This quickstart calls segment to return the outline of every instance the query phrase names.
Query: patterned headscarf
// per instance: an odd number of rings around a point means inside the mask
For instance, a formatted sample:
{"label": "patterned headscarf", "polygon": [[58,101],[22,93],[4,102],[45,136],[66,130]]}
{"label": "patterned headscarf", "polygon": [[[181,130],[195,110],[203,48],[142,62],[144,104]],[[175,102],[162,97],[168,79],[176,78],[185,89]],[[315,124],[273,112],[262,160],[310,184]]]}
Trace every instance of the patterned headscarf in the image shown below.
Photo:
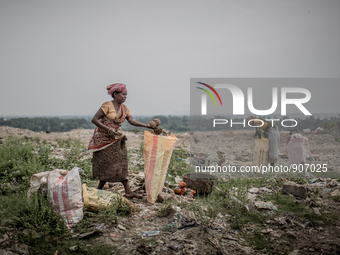
{"label": "patterned headscarf", "polygon": [[124,84],[119,83],[116,83],[112,84],[108,86],[107,85],[108,94],[111,95],[116,91],[119,92],[127,92],[126,85]]}

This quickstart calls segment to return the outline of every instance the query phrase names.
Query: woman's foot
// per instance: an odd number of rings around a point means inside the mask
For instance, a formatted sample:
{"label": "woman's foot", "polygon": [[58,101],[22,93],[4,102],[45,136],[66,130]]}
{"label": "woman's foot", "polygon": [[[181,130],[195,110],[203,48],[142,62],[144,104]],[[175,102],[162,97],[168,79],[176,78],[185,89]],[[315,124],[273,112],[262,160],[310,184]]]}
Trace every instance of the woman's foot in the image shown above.
{"label": "woman's foot", "polygon": [[135,197],[139,199],[141,199],[143,196],[140,195],[132,192],[130,193],[126,193],[124,196],[127,198],[131,198]]}

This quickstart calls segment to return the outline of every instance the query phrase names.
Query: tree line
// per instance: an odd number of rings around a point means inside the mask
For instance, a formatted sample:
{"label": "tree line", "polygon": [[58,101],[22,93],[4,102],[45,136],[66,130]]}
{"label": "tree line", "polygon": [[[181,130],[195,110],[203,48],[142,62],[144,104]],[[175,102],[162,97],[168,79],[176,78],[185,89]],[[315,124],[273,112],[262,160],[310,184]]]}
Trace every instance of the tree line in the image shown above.
{"label": "tree line", "polygon": [[[243,125],[239,124],[234,125],[231,127],[230,123],[241,123],[245,120],[242,118],[227,118],[228,123],[223,125],[217,125],[213,128],[213,119],[225,119],[225,117],[219,116],[215,116],[210,118],[204,119],[200,117],[178,116],[168,116],[158,115],[150,117],[140,116],[134,118],[143,123],[148,123],[155,118],[161,119],[161,128],[175,132],[201,131],[224,130],[231,130],[244,129]],[[39,117],[31,118],[25,117],[27,118],[9,118],[11,119],[0,118],[0,126],[7,126],[35,131],[67,132],[73,129],[94,129],[95,125],[89,119],[83,118],[77,118]],[[313,116],[305,118],[294,118],[298,123],[296,127],[290,128],[282,127],[281,121],[285,119],[290,119],[289,115],[281,118],[272,117],[275,119],[279,119],[279,121],[273,122],[279,125],[279,130],[286,130],[311,129],[312,131],[319,127],[325,128],[326,129],[335,126],[340,126],[340,114],[339,117],[334,117],[327,119],[314,118]],[[122,125],[122,130],[137,132],[145,129],[130,125],[126,120]],[[295,123],[286,121],[286,125],[291,125]],[[250,129],[250,127],[246,127],[246,129]]]}

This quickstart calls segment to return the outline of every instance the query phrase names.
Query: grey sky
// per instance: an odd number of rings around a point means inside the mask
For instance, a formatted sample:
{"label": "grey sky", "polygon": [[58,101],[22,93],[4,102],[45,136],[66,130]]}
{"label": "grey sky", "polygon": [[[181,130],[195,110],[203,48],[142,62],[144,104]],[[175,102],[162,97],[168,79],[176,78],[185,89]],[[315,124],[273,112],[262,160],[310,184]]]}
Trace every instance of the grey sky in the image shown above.
{"label": "grey sky", "polygon": [[340,23],[340,1],[316,1],[312,0],[294,1],[235,1],[99,1],[77,0],[69,1],[1,0],[0,5],[0,71],[0,116],[17,115],[23,116],[42,115],[93,115],[104,101],[112,100],[106,91],[106,86],[115,82],[126,83],[128,90],[128,98],[126,102],[133,115],[180,114],[189,114],[190,86],[190,78],[237,77],[340,77],[340,35],[338,27]]}

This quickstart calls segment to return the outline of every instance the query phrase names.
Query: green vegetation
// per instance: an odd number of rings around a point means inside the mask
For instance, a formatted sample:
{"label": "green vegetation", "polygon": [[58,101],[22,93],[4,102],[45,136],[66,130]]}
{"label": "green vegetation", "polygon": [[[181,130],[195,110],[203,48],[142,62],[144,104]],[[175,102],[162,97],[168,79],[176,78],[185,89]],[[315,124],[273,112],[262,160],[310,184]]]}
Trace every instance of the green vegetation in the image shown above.
{"label": "green vegetation", "polygon": [[69,131],[73,129],[94,129],[95,125],[88,120],[84,118],[75,118],[63,119],[55,117],[51,118],[40,117],[38,118],[29,118],[14,118],[8,119],[0,118],[0,126],[7,126],[24,129],[28,129],[34,131],[44,131],[48,130],[52,132],[64,132]]}
{"label": "green vegetation", "polygon": [[[30,184],[29,179],[32,174],[40,172],[47,171],[58,168],[71,170],[75,166],[82,168],[87,175],[91,177],[92,169],[90,159],[80,159],[80,155],[82,151],[83,147],[79,140],[73,140],[69,139],[64,141],[57,141],[57,144],[46,144],[46,141],[41,141],[38,139],[27,140],[17,137],[16,138],[6,139],[0,147],[0,193],[5,194],[19,191],[28,188]],[[60,145],[67,147],[65,148],[61,147],[64,154],[62,158],[53,157],[52,152],[52,148],[59,148]]]}
{"label": "green vegetation", "polygon": [[170,215],[173,211],[172,210],[172,202],[171,200],[169,201],[170,200],[164,202],[164,203],[159,210],[156,215],[158,216],[156,217],[166,217]]}
{"label": "green vegetation", "polygon": [[[54,212],[54,209],[49,200],[47,194],[34,194],[28,199],[27,192],[30,185],[29,180],[32,174],[57,168],[69,170],[75,166],[82,168],[88,177],[82,177],[82,183],[95,185],[95,183],[91,178],[91,163],[90,159],[83,159],[81,155],[83,147],[79,140],[57,140],[56,143],[50,144],[37,138],[29,140],[17,137],[13,138],[6,138],[0,146],[0,195],[0,234],[7,233],[10,237],[10,241],[6,244],[1,244],[4,248],[12,246],[14,242],[29,245],[29,254],[55,254],[57,250],[59,254],[70,254],[70,247],[73,247],[72,254],[112,254],[114,251],[119,254],[119,250],[107,244],[97,242],[91,239],[85,240],[72,237],[72,234],[66,226],[62,217]],[[110,208],[96,213],[89,212],[84,215],[84,219],[73,229],[73,233],[86,233],[95,230],[99,224],[113,225],[117,223],[118,216],[126,214],[129,209],[125,207],[121,200],[117,200],[112,203]],[[57,148],[63,152],[60,158],[53,157],[52,152],[53,148]]]}
{"label": "green vegetation", "polygon": [[189,164],[188,164],[186,160],[188,160],[190,155],[190,152],[182,148],[175,148],[173,151],[168,168],[166,180],[171,181],[173,184],[175,181],[175,177],[179,175],[181,179],[184,173],[186,173],[190,172]]}

